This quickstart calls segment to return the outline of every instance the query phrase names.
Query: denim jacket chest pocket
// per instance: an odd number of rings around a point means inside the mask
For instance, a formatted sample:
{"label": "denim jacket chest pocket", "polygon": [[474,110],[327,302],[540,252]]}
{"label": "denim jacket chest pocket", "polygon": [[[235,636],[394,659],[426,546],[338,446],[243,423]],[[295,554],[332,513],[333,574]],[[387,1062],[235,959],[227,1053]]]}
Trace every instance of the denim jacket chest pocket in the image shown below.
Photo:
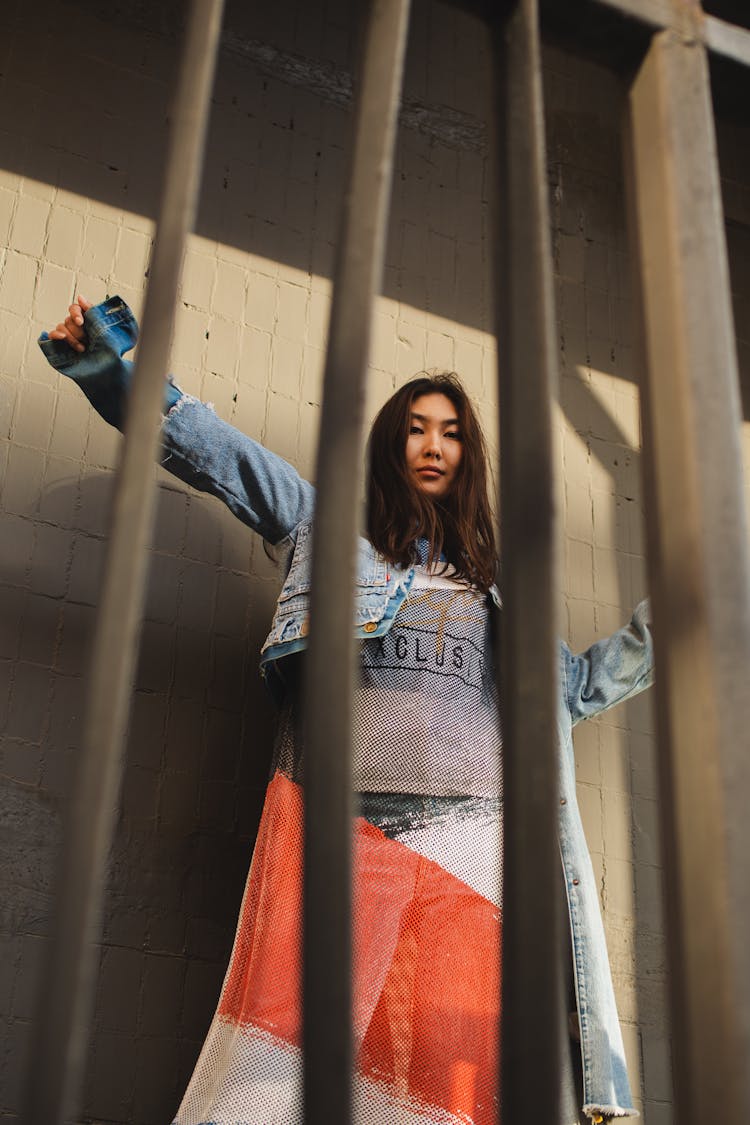
{"label": "denim jacket chest pocket", "polygon": [[[280,593],[271,633],[264,647],[307,635],[308,627],[309,601],[312,575],[312,521],[307,521],[298,528],[290,567]],[[355,628],[382,617],[387,604],[394,578],[387,563],[366,540],[360,537],[358,545],[355,587]]]}
{"label": "denim jacket chest pocket", "polygon": [[[290,567],[284,582],[278,599],[281,604],[302,594],[308,595],[311,587],[312,567],[312,540],[313,522],[309,521],[301,525],[298,530]],[[390,579],[389,568],[385,560],[377,554],[366,540],[360,537],[358,541],[358,554],[356,570],[356,586],[358,590],[371,588],[374,592],[386,587]]]}

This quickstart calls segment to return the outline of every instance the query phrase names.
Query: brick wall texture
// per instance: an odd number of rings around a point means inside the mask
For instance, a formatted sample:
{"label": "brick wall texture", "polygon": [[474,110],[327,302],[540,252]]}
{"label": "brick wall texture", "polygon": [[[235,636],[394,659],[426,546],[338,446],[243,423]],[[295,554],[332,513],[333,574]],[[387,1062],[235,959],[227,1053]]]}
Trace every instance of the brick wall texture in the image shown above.
{"label": "brick wall texture", "polygon": [[[34,341],[60,318],[77,291],[96,301],[116,292],[142,309],[176,52],[179,4],[37,3],[32,22],[20,0],[6,0],[0,48],[0,587],[0,1118],[17,1121],[40,969],[46,950],[57,852],[80,741],[87,652],[95,616],[119,437],[94,415],[78,391],[47,367]],[[221,507],[158,470],[159,505],[119,818],[110,871],[82,1121],[148,1125],[171,1120],[211,1015],[226,964],[268,767],[274,717],[256,672],[256,655],[276,597],[276,573],[259,543]],[[351,73],[356,34],[346,0],[279,0],[273,5],[228,5],[229,41],[219,61],[200,211],[181,285],[172,367],[183,388],[215,403],[219,413],[312,475],[321,395],[320,385],[350,115],[333,95],[336,77]],[[618,135],[624,88],[612,74],[549,48],[544,68],[562,397],[558,424],[564,524],[564,624],[572,645],[582,647],[619,625],[646,591],[639,446],[639,411]],[[383,295],[377,303],[370,368],[370,415],[398,383],[423,368],[459,370],[479,406],[495,448],[495,353],[491,327],[486,132],[489,62],[483,29],[465,14],[421,0],[415,6],[405,88],[407,103],[427,108],[425,127],[400,129]],[[672,1121],[652,705],[646,696],[578,729],[576,746],[580,800],[598,879],[630,1065],[647,1125]],[[737,126],[719,133],[742,367],[750,367],[750,174]]]}

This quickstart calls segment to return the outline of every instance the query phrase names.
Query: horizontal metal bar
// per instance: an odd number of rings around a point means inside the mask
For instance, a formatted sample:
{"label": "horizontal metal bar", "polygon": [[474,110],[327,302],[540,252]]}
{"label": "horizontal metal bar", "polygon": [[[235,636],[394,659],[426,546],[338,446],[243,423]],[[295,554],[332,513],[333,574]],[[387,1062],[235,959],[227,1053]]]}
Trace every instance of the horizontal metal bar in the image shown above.
{"label": "horizontal metal bar", "polygon": [[352,709],[354,678],[353,595],[357,532],[359,528],[365,386],[373,303],[381,281],[399,99],[408,26],[409,0],[372,0],[357,102],[350,176],[344,200],[326,362],[316,478],[318,493],[315,518],[309,647],[305,669],[305,952],[304,997],[305,1119],[308,1125],[351,1121],[352,1036],[351,1031],[351,808]]}
{"label": "horizontal metal bar", "polygon": [[97,620],[89,673],[80,770],[76,783],[64,852],[50,960],[41,994],[30,1061],[23,1119],[29,1125],[49,1125],[67,1120],[78,1099],[87,1043],[100,917],[122,768],[121,760],[140,631],[146,572],[146,548],[150,534],[155,500],[154,462],[159,444],[158,416],[164,401],[164,378],[168,365],[178,281],[187,234],[194,217],[223,0],[193,0],[181,62],[167,165],[143,322],[143,333],[133,383],[121,463],[117,476],[112,530],[108,546],[102,598]]}
{"label": "horizontal metal bar", "polygon": [[710,49],[730,60],[750,67],[750,30],[729,23],[713,16],[706,15],[704,19],[703,34],[703,42]]}
{"label": "horizontal metal bar", "polygon": [[706,52],[667,31],[656,35],[630,93],[629,166],[633,248],[639,265],[645,358],[644,417],[647,518],[657,657],[657,713],[671,990],[676,1116],[683,1125],[702,1125],[708,1120],[745,1120],[750,1112],[750,888],[746,872],[750,849],[750,697],[750,573],[740,437],[741,415],[731,299]]}
{"label": "horizontal metal bar", "polygon": [[494,160],[497,176],[495,248],[498,263],[495,292],[499,363],[504,610],[501,685],[504,756],[504,845],[501,1121],[525,1121],[532,1106],[534,1119],[550,1123],[558,1121],[560,960],[559,938],[560,866],[556,829],[557,805],[557,533],[551,413],[557,390],[557,376],[537,0],[521,0],[505,26],[499,26],[494,64],[498,133]]}
{"label": "horizontal metal bar", "polygon": [[[686,39],[701,43],[716,54],[746,66],[750,66],[750,30],[705,13],[697,0],[682,2],[678,0],[594,0],[597,4],[638,21],[650,27],[655,31],[670,30]],[[593,18],[590,6],[588,6],[588,20]]]}
{"label": "horizontal metal bar", "polygon": [[659,30],[669,28],[684,34],[695,34],[696,19],[703,17],[698,3],[694,0],[679,3],[674,0],[595,0],[603,6],[611,8],[624,15],[632,17]]}

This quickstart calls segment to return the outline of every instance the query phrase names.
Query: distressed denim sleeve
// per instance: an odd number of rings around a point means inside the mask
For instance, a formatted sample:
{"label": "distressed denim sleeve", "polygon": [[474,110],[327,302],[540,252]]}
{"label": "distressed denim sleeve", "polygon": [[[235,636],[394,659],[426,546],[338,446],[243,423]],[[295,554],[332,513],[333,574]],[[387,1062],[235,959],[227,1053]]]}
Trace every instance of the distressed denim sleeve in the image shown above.
{"label": "distressed denim sleeve", "polygon": [[286,461],[219,418],[212,408],[184,394],[166,416],[163,427],[162,467],[198,490],[210,493],[223,501],[234,515],[272,544],[276,544],[302,522],[312,517],[316,490]]}
{"label": "distressed denim sleeve", "polygon": [[568,706],[573,724],[591,717],[640,692],[653,683],[653,641],[650,624],[650,604],[644,600],[636,609],[630,622],[611,636],[597,642],[584,652],[576,655],[563,643],[563,655]]}
{"label": "distressed denim sleeve", "polygon": [[[45,331],[39,338],[39,346],[48,362],[60,374],[74,381],[102,418],[111,425],[122,431],[134,364],[122,357],[136,346],[138,335],[138,326],[132,311],[120,297],[115,296],[91,308],[85,313],[86,345],[85,351],[78,353],[65,341],[51,339]],[[181,392],[169,381],[165,380],[165,411],[177,401]]]}
{"label": "distressed denim sleeve", "polygon": [[[273,544],[279,542],[304,520],[312,517],[315,490],[290,464],[217,417],[213,410],[183,393],[168,379],[165,384],[162,463],[167,470],[200,491],[208,492],[223,500],[238,518]],[[74,380],[104,420],[122,430],[134,364],[122,357],[137,343],[138,325],[130,309],[120,297],[113,297],[85,312],[86,350],[80,354],[63,341],[53,340],[44,332],[38,342],[47,360],[59,373]]]}

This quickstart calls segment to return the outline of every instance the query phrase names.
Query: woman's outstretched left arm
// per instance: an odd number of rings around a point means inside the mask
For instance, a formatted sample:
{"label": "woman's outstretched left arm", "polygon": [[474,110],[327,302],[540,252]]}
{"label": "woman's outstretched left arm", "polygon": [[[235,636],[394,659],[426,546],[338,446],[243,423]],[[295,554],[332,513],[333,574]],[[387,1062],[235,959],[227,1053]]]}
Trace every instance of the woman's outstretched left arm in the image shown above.
{"label": "woman's outstretched left arm", "polygon": [[567,693],[567,702],[573,724],[597,714],[627,699],[648,687],[653,681],[653,638],[651,628],[650,603],[644,600],[636,609],[630,622],[611,636],[597,642],[581,654],[575,654],[563,643],[561,657],[563,664],[562,690]]}

